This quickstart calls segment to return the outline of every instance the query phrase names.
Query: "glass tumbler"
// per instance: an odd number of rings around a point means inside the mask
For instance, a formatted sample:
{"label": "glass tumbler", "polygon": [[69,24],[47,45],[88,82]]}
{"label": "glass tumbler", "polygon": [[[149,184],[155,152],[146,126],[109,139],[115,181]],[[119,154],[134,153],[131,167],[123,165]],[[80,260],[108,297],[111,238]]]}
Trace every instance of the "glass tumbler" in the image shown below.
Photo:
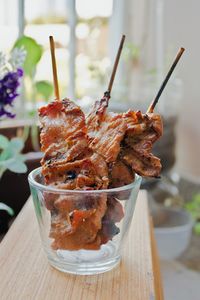
{"label": "glass tumbler", "polygon": [[136,176],[135,181],[128,185],[122,187],[102,190],[68,190],[58,189],[44,184],[41,167],[32,171],[29,175],[29,183],[39,225],[42,243],[50,264],[60,271],[77,274],[94,274],[106,272],[114,267],[120,262],[121,254],[134,212],[137,197],[141,181],[141,176]]}

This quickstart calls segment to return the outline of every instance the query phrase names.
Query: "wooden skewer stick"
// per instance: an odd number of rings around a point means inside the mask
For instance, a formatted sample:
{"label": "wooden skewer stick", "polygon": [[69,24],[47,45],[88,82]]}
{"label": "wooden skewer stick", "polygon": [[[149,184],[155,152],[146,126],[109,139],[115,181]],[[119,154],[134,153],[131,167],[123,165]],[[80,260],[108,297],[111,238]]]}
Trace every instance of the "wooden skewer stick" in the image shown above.
{"label": "wooden skewer stick", "polygon": [[169,79],[182,55],[185,50],[184,48],[180,48],[173,63],[166,76],[157,94],[155,98],[150,105],[147,111],[147,113],[153,113],[155,107],[158,102],[159,99]]}
{"label": "wooden skewer stick", "polygon": [[105,93],[109,98],[110,96],[110,95],[112,88],[115,76],[119,61],[120,57],[124,42],[125,38],[125,35],[122,35],[122,36],[118,50],[117,54],[113,68],[110,80],[107,91]]}
{"label": "wooden skewer stick", "polygon": [[60,100],[59,89],[58,82],[57,71],[55,55],[55,48],[53,36],[49,36],[50,45],[51,53],[52,65],[53,77],[54,87],[54,91],[56,99],[56,100]]}

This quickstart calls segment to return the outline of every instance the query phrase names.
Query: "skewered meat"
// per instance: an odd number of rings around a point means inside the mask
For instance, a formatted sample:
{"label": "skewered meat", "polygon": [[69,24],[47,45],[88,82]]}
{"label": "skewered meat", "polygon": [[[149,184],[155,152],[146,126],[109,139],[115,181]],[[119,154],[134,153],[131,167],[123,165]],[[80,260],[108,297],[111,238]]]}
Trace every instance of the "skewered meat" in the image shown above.
{"label": "skewered meat", "polygon": [[[83,190],[98,189],[106,189],[108,186],[108,168],[106,163],[101,156],[89,149],[88,144],[87,130],[85,124],[85,117],[80,108],[68,99],[61,101],[55,101],[44,107],[39,110],[40,119],[42,124],[41,137],[42,150],[46,152],[41,162],[42,166],[42,172],[46,183],[61,189],[79,189]],[[50,237],[55,238],[51,246],[55,249],[66,249],[99,248],[102,240],[96,235],[101,228],[102,224],[101,220],[105,214],[107,198],[106,196],[98,196],[98,200],[93,198],[86,202],[73,195],[67,198],[66,196],[46,193],[44,195],[46,206],[51,212],[51,228]]]}
{"label": "skewered meat", "polygon": [[[130,183],[136,173],[143,176],[154,177],[158,177],[161,169],[161,164],[159,159],[151,154],[153,144],[162,134],[162,121],[159,115],[153,114],[143,114],[139,111],[137,112],[131,111],[121,114],[113,114],[106,111],[108,99],[104,96],[101,101],[96,102],[91,112],[86,119],[87,123],[89,139],[90,139],[90,148],[100,153],[104,158],[109,163],[109,178],[110,182],[109,187],[116,187],[120,184],[126,184]],[[120,167],[123,172],[123,176],[121,176],[122,172],[117,173]],[[131,167],[132,172],[129,171]]]}
{"label": "skewered meat", "polygon": [[[105,117],[99,128],[99,130],[95,132],[95,137],[91,139],[89,145],[92,149],[98,153],[103,156],[107,163],[114,162],[117,158],[120,151],[120,144],[123,138],[126,131],[126,125],[122,115],[118,114],[108,113]],[[90,130],[89,133],[90,135]]]}
{"label": "skewered meat", "polygon": [[51,181],[52,171],[51,169],[59,170],[59,168],[67,163],[76,159],[79,157],[83,156],[88,149],[87,136],[87,130],[85,124],[85,118],[83,113],[80,108],[68,99],[65,99],[61,101],[55,101],[46,106],[39,109],[39,113],[40,119],[42,125],[41,136],[41,149],[45,154],[41,162],[42,166],[42,173],[44,177],[47,184]]}
{"label": "skewered meat", "polygon": [[[55,203],[55,206],[61,208],[57,211],[54,211],[52,215],[50,237],[55,239],[52,244],[52,248],[56,250],[59,249],[73,250],[86,249],[99,249],[102,243],[99,231],[102,227],[102,219],[105,213],[107,206],[107,199],[106,195],[98,195],[96,196],[88,197],[88,200],[82,199],[78,199],[72,195],[70,199],[65,199],[59,203]],[[73,210],[69,211],[66,207],[69,208],[69,206],[73,206]]]}
{"label": "skewered meat", "polygon": [[41,149],[46,152],[41,162],[42,166],[42,173],[47,184],[55,185],[59,188],[70,189],[80,188],[81,189],[87,189],[87,187],[92,187],[98,189],[107,187],[107,166],[101,157],[94,154],[88,147],[87,129],[85,123],[85,117],[80,108],[67,98],[61,101],[55,101],[44,107],[39,110],[39,114],[42,126],[41,135]]}
{"label": "skewered meat", "polygon": [[[162,123],[159,116],[153,114],[143,115],[139,112],[130,111],[123,114],[107,113],[106,109],[108,104],[109,95],[105,94],[100,102],[96,102],[93,109],[87,118],[87,127],[85,121],[85,117],[81,109],[68,99],[53,102],[39,110],[42,125],[41,138],[42,149],[45,153],[41,162],[42,166],[42,172],[46,184],[51,185],[59,189],[70,190],[95,190],[126,185],[134,181],[135,172],[144,176],[158,176],[161,167],[160,160],[151,154],[153,143],[162,135]],[[119,201],[112,197],[107,198],[106,194],[87,195],[87,199],[83,199],[79,194],[67,195],[44,193],[46,207],[51,211],[51,224],[50,237],[53,238],[52,249],[59,249],[75,250],[84,249],[98,249],[120,231],[116,224],[123,218],[123,208]]]}
{"label": "skewered meat", "polygon": [[[106,195],[87,195],[87,197],[79,195],[75,196],[74,194],[68,197],[60,195],[58,198],[54,197],[54,202],[52,212],[53,210],[52,219],[52,223],[50,237],[55,238],[52,247],[55,249],[65,249],[69,250],[88,249],[95,249],[99,248],[101,244],[101,240],[98,236],[98,232],[101,228],[102,224],[101,220],[105,214],[107,206],[106,204],[107,200]],[[76,179],[73,180],[72,183],[60,183],[55,187],[63,189],[103,189],[108,187],[108,172],[106,162],[97,154],[93,154],[90,158],[90,165],[87,161],[87,170],[84,166],[84,161],[82,165],[79,160],[74,163],[68,163],[68,165],[73,165],[73,172],[78,171],[74,166],[75,163],[80,172]],[[88,178],[89,174],[93,173],[93,176]],[[78,188],[73,184],[77,183]],[[91,188],[88,188],[90,184]]]}
{"label": "skewered meat", "polygon": [[105,214],[102,220],[102,227],[99,233],[100,237],[101,235],[101,240],[103,244],[107,243],[110,240],[117,234],[121,231],[120,230],[116,225],[115,223],[120,222],[123,217],[124,217],[124,213],[123,208],[120,202],[113,197],[111,196],[112,197],[108,197],[107,204],[107,209]]}
{"label": "skewered meat", "polygon": [[126,121],[127,127],[127,131],[124,140],[124,146],[121,150],[120,155],[121,160],[126,164],[131,167],[133,171],[142,176],[153,177],[158,177],[161,170],[161,166],[160,159],[156,157],[151,153],[152,149],[154,143],[159,139],[163,132],[162,121],[159,115],[153,114],[142,114],[140,111],[136,112],[130,111],[122,115]]}
{"label": "skewered meat", "polygon": [[107,166],[105,162],[102,157],[97,154],[93,154],[92,156],[87,156],[82,159],[78,159],[72,162],[68,162],[68,163],[55,166],[50,165],[49,168],[50,172],[49,179],[49,183],[57,188],[62,189],[100,189],[107,188],[108,184],[108,171]]}
{"label": "skewered meat", "polygon": [[124,119],[122,114],[112,113],[107,113],[106,110],[108,98],[105,95],[101,100],[96,102],[91,112],[86,119],[89,139],[89,147],[94,151],[98,153],[103,156],[107,163],[115,162],[120,151],[120,144],[124,136],[127,127]]}
{"label": "skewered meat", "polygon": [[99,101],[96,101],[90,113],[88,114],[87,119],[87,124],[88,132],[91,137],[91,138],[95,137],[95,132],[97,132],[100,126],[103,121],[106,114],[108,105],[109,97],[108,95],[104,94],[103,98]]}
{"label": "skewered meat", "polygon": [[152,153],[139,154],[136,152],[131,148],[127,148],[127,149],[121,152],[120,154],[122,159],[127,165],[132,167],[133,171],[142,176],[147,177],[158,177],[160,173],[161,167],[160,159],[159,159],[151,154]]}
{"label": "skewered meat", "polygon": [[[104,96],[102,100],[96,102],[91,112],[86,119],[90,143],[89,145],[91,149],[101,154],[109,165],[109,187],[113,188],[129,184],[134,181],[135,173],[143,176],[156,177],[160,174],[161,166],[160,160],[151,153],[153,144],[162,134],[162,122],[159,116],[154,114],[143,115],[139,112],[129,111],[123,114],[119,114],[107,113],[108,97]],[[102,238],[102,242],[106,243],[110,239],[116,234],[117,234],[119,229],[115,224],[116,221],[109,216],[114,211],[107,201],[108,206],[105,215],[102,220],[102,227],[101,232]],[[119,215],[122,210],[122,207],[119,201],[115,200],[116,205],[115,212],[118,211]]]}
{"label": "skewered meat", "polygon": [[111,169],[109,173],[109,187],[112,188],[118,187],[130,184],[131,183],[134,181],[134,173],[129,166],[126,165],[122,160],[118,159],[111,165]]}

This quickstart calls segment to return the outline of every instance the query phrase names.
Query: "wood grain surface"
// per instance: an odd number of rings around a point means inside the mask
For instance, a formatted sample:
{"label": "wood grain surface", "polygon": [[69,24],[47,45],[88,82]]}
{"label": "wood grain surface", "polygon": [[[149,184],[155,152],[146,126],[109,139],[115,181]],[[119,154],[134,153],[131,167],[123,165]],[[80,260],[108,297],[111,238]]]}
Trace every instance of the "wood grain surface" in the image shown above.
{"label": "wood grain surface", "polygon": [[152,255],[151,246],[151,237],[146,192],[140,191],[137,202],[134,216],[125,246],[122,259],[120,265],[111,271],[103,274],[90,276],[80,276],[61,273],[49,265],[45,254],[42,250],[38,227],[31,198],[25,206],[0,245],[0,300],[25,300],[34,299],[41,300],[61,300],[65,299],[76,300],[106,300],[115,299],[119,300],[123,299],[128,300],[144,300],[163,299],[157,298],[154,288],[158,283],[153,280],[159,280],[154,274],[154,269],[158,270],[159,266],[153,269],[153,263],[156,253]]}
{"label": "wood grain surface", "polygon": [[157,250],[155,237],[153,229],[153,222],[151,217],[150,219],[150,232],[151,240],[152,256],[153,268],[154,278],[154,282],[155,296],[156,300],[163,300],[164,298],[164,294],[162,282],[161,276],[160,265],[158,256],[158,252]]}

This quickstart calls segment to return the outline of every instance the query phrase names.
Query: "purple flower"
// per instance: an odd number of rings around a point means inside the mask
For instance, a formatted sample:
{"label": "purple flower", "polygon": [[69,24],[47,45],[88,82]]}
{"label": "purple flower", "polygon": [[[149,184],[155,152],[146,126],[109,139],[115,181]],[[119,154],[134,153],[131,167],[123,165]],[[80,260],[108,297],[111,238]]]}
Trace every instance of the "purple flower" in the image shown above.
{"label": "purple flower", "polygon": [[18,96],[17,89],[20,84],[19,78],[23,76],[23,70],[18,68],[16,72],[8,72],[0,81],[0,117],[2,117],[4,115],[10,118],[16,117],[15,116],[15,115],[8,111],[7,110],[7,106],[8,106],[12,107],[14,99]]}

